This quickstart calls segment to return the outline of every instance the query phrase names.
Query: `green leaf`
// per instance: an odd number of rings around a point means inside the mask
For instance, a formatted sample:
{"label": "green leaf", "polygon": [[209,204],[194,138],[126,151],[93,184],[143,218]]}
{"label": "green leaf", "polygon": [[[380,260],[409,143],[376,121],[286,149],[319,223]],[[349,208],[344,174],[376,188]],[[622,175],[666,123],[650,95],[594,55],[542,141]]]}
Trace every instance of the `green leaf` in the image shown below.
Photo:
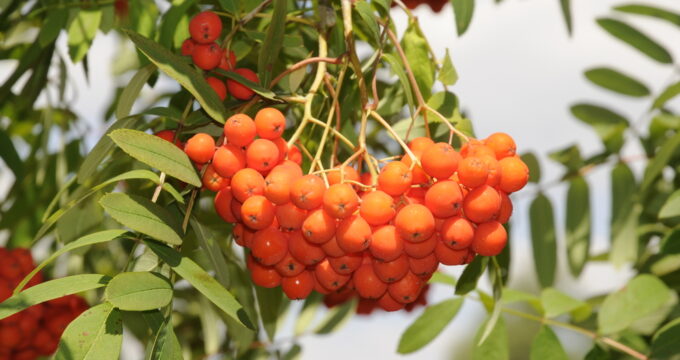
{"label": "green leaf", "polygon": [[41,28],[38,38],[38,42],[41,47],[45,47],[55,41],[59,35],[62,29],[66,26],[68,18],[68,10],[64,8],[58,8],[48,12],[47,17]]}
{"label": "green leaf", "polygon": [[102,163],[104,159],[113,149],[115,145],[108,135],[113,131],[117,129],[131,128],[135,128],[139,121],[139,116],[132,116],[128,117],[122,118],[112,124],[89,153],[87,154],[80,167],[77,174],[78,184],[84,184],[87,179],[94,174],[98,166]]}
{"label": "green leaf", "polygon": [[239,14],[240,2],[239,0],[218,0],[218,2],[224,10],[238,17]]}
{"label": "green leaf", "polygon": [[397,351],[401,354],[406,354],[414,352],[420,349],[428,344],[441,333],[446,326],[451,322],[458,312],[463,302],[464,298],[460,297],[446,300],[434,305],[428,306],[422,314],[405,330],[400,339]]}
{"label": "green leaf", "polygon": [[671,321],[658,330],[653,336],[651,346],[651,359],[669,359],[680,354],[680,346],[678,346],[678,340],[680,337],[680,318]]}
{"label": "green leaf", "polygon": [[537,158],[533,152],[528,152],[521,155],[521,160],[526,164],[529,169],[529,182],[536,183],[540,183],[541,174],[541,170],[540,165]]}
{"label": "green leaf", "polygon": [[398,78],[401,85],[404,89],[409,107],[410,113],[413,114],[415,105],[414,98],[413,90],[410,85],[408,77],[404,69],[404,65],[396,57],[391,54],[383,53],[382,58],[389,63],[390,68],[394,74],[396,74]]}
{"label": "green leaf", "polygon": [[674,218],[680,216],[680,190],[676,190],[676,191],[672,193],[661,208],[658,217],[663,220]]}
{"label": "green leaf", "polygon": [[116,309],[109,303],[103,303],[87,310],[72,322],[68,326],[64,332],[60,341],[58,350],[54,358],[56,360],[70,360],[74,359],[93,360],[105,360],[109,359],[114,360],[119,359],[122,344],[123,332],[121,315],[120,311]]}
{"label": "green leaf", "polygon": [[294,327],[294,331],[295,335],[300,335],[306,332],[307,329],[315,318],[319,308],[321,304],[322,297],[320,293],[313,292],[310,296],[306,298],[300,311],[298,316]]}
{"label": "green leaf", "polygon": [[629,4],[614,7],[613,9],[621,12],[633,14],[649,16],[655,18],[667,21],[675,25],[680,26],[680,14],[664,9],[658,7],[640,4]]}
{"label": "green leaf", "polygon": [[181,346],[177,338],[169,318],[164,318],[160,311],[148,311],[142,313],[142,316],[149,326],[154,337],[147,346],[147,353],[145,359],[150,360],[160,359],[179,360],[183,359]]}
{"label": "green leaf", "polygon": [[483,331],[486,327],[485,324],[491,319],[487,319],[483,325],[478,329],[474,343],[476,346],[473,351],[472,358],[474,360],[509,360],[509,353],[508,338],[504,319],[501,316],[497,321],[491,332],[484,342],[480,344],[479,341]]}
{"label": "green leaf", "polygon": [[458,281],[456,285],[455,294],[460,295],[464,295],[475,289],[477,285],[478,280],[481,276],[485,270],[488,263],[489,259],[488,257],[480,256],[476,256],[472,262],[466,266]]}
{"label": "green leaf", "polygon": [[136,195],[120,193],[110,193],[103,196],[99,201],[101,205],[112,218],[123,225],[135,231],[140,232],[160,241],[174,245],[180,245],[182,242],[181,231],[177,221],[166,208],[152,202],[146,198]]}
{"label": "green leaf", "polygon": [[121,93],[118,102],[115,113],[116,119],[121,119],[130,115],[130,112],[134,103],[142,89],[150,77],[157,69],[155,65],[149,64],[139,69],[130,81],[125,87]]}
{"label": "green leaf", "polygon": [[598,324],[599,332],[605,335],[619,332],[626,329],[637,320],[642,318],[652,313],[665,305],[671,295],[671,291],[663,282],[653,275],[643,274],[635,277],[622,289],[607,296],[602,304],[598,317]]}
{"label": "green leaf", "polygon": [[178,82],[188,91],[192,94],[211,118],[220,123],[224,123],[226,116],[226,111],[223,104],[213,89],[207,83],[199,73],[188,64],[179,56],[174,54],[167,49],[139,34],[129,30],[124,31],[135,44],[139,50],[151,60],[159,69]]}
{"label": "green leaf", "polygon": [[562,345],[550,326],[542,325],[539,331],[532,342],[530,353],[530,360],[567,360],[569,359]]}
{"label": "green leaf", "polygon": [[575,321],[584,321],[590,314],[591,310],[590,305],[585,302],[575,299],[553,288],[547,288],[542,291],[540,299],[545,312],[545,316],[549,318],[556,317],[570,312],[575,319]]}
{"label": "green leaf", "polygon": [[283,44],[283,39],[285,32],[287,9],[288,0],[274,0],[271,21],[268,26],[266,37],[261,47],[258,58],[258,71],[260,80],[263,85],[268,86],[272,78],[272,74],[275,64],[280,61],[279,56],[280,51]]}
{"label": "green leaf", "polygon": [[7,166],[14,174],[15,178],[19,179],[23,177],[23,163],[17,152],[11,139],[7,133],[2,129],[0,129],[0,156]]}
{"label": "green leaf", "polygon": [[471,22],[474,10],[475,0],[450,0],[453,8],[456,22],[457,35],[461,36],[465,33]]}
{"label": "green leaf", "polygon": [[591,227],[590,200],[589,185],[582,176],[578,176],[570,181],[567,195],[566,228],[566,233],[567,257],[571,273],[576,277],[580,275],[588,258],[590,245]]}
{"label": "green leaf", "polygon": [[649,57],[663,64],[669,64],[673,63],[673,59],[670,53],[659,44],[640,31],[629,25],[621,21],[609,18],[600,18],[596,21],[601,27],[615,37],[637,49]]}
{"label": "green leaf", "polygon": [[368,2],[356,2],[354,5],[361,19],[365,24],[375,45],[380,43],[380,32],[378,24],[376,20],[377,16],[375,15],[371,6]]}
{"label": "green leaf", "polygon": [[584,161],[581,155],[579,147],[576,145],[572,145],[563,149],[554,151],[548,154],[549,158],[562,164],[569,170],[572,172],[576,172],[584,165]]}
{"label": "green leaf", "polygon": [[454,277],[449,274],[444,273],[439,271],[438,271],[434,273],[433,272],[432,276],[428,282],[431,283],[438,283],[453,286],[455,286],[457,281]]}
{"label": "green leaf", "polygon": [[560,0],[560,4],[562,12],[562,13],[568,33],[571,36],[573,32],[572,17],[571,5],[571,1],[569,0]]}
{"label": "green leaf", "polygon": [[652,106],[653,109],[657,109],[661,108],[670,100],[677,96],[680,92],[680,82],[676,82],[676,83],[669,85],[655,100]]}
{"label": "green leaf", "polygon": [[588,80],[601,87],[621,94],[636,97],[644,97],[650,95],[650,90],[645,84],[613,68],[601,67],[588,69],[584,74]]}
{"label": "green leaf", "polygon": [[164,14],[161,22],[159,31],[160,33],[159,42],[164,48],[172,49],[178,43],[174,40],[179,36],[177,35],[185,34],[184,38],[188,37],[188,26],[185,25],[183,30],[181,26],[182,18],[186,18],[189,8],[195,4],[195,0],[188,0],[179,2],[175,1],[173,5]]}
{"label": "green leaf", "polygon": [[17,286],[16,291],[21,291],[25,286],[39,271],[63,254],[80,248],[93,245],[107,242],[117,238],[124,234],[127,231],[118,229],[106,230],[90,234],[82,237],[69,243],[52,253],[48,258],[44,260],[27,275],[24,278]]}
{"label": "green leaf", "polygon": [[262,97],[270,100],[281,101],[276,98],[276,94],[274,92],[263,87],[259,84],[249,80],[237,73],[232,71],[227,71],[217,68],[219,69],[213,70],[217,73],[237,82],[246,86]]}
{"label": "green leaf", "polygon": [[173,144],[158,137],[140,131],[127,129],[119,129],[113,131],[109,136],[122,150],[132,157],[148,165],[182,181],[198,187],[203,185],[187,155]]}
{"label": "green leaf", "polygon": [[283,301],[283,292],[278,288],[265,288],[258,286],[255,288],[257,296],[258,305],[260,310],[260,315],[262,319],[263,326],[270,340],[273,340],[276,332],[276,328]]}
{"label": "green leaf", "polygon": [[0,320],[6,318],[31,306],[68,295],[77,293],[106,286],[111,277],[98,274],[82,274],[80,275],[75,275],[40,283],[12,296],[1,303],[0,304]]}
{"label": "green leaf", "polygon": [[435,71],[434,63],[430,58],[427,41],[420,31],[418,25],[413,22],[410,23],[403,36],[401,43],[408,62],[411,68],[414,77],[424,99],[429,99],[434,81]]}
{"label": "green leaf", "polygon": [[100,24],[102,14],[100,9],[88,10],[79,9],[74,19],[72,20],[68,29],[68,37],[69,53],[71,58],[74,63],[80,62],[85,56],[95,36]]}
{"label": "green leaf", "polygon": [[331,308],[328,312],[326,316],[315,330],[315,334],[322,335],[331,333],[337,330],[345,324],[355,312],[356,306],[356,300],[352,300],[344,303],[344,304]]}
{"label": "green leaf", "polygon": [[628,126],[628,120],[621,115],[603,107],[591,104],[578,104],[571,107],[571,111],[574,116],[585,123],[590,125],[596,131],[603,141],[607,149],[612,152],[617,152],[623,144],[623,133]]}
{"label": "green leaf", "polygon": [[443,84],[449,86],[454,85],[458,80],[458,74],[449,54],[448,48],[447,47],[441,69],[440,70],[438,76],[438,80]]}
{"label": "green leaf", "polygon": [[192,260],[185,256],[183,256],[175,250],[160,243],[152,241],[144,241],[148,246],[180,276],[186,280],[195,288],[207,298],[227,315],[246,327],[254,330],[254,326],[241,305],[237,302],[232,294],[222,286],[203,269]]}
{"label": "green leaf", "polygon": [[649,161],[645,169],[641,186],[641,192],[645,193],[656,179],[660,176],[664,168],[668,165],[671,158],[680,144],[680,132],[678,132],[665,142],[655,154],[653,159]]}
{"label": "green leaf", "polygon": [[105,299],[109,301],[114,307],[127,311],[142,311],[158,309],[167,305],[171,302],[173,295],[173,290],[169,280],[160,274],[151,272],[123,272],[115,276],[108,284],[105,291]]}
{"label": "green leaf", "polygon": [[550,201],[544,194],[540,193],[532,202],[530,208],[531,234],[533,249],[533,254],[535,267],[539,282],[542,287],[547,287],[552,285],[555,277],[557,256],[555,227],[553,213],[553,207]]}
{"label": "green leaf", "polygon": [[620,266],[629,261],[633,261],[637,258],[638,240],[637,231],[636,231],[639,213],[639,208],[635,203],[635,196],[637,189],[635,178],[630,168],[624,163],[619,163],[612,171],[611,175],[612,191],[612,206],[611,229],[611,236],[612,246],[609,258],[616,266]]}

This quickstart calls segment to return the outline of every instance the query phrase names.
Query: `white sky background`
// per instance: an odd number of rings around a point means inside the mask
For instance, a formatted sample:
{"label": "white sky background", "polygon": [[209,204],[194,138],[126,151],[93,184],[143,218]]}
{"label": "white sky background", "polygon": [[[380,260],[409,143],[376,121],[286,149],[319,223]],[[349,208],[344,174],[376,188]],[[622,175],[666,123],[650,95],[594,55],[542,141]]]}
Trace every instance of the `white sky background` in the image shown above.
{"label": "white sky background", "polygon": [[[495,131],[507,132],[514,137],[521,152],[531,150],[540,156],[544,181],[554,180],[562,173],[560,167],[549,162],[544,154],[577,142],[586,156],[595,153],[602,145],[592,129],[574,119],[567,108],[575,102],[588,101],[604,104],[636,121],[649,105],[648,101],[619,96],[590,84],[582,74],[584,69],[605,65],[613,66],[645,82],[657,94],[672,74],[672,67],[660,65],[608,35],[595,24],[595,17],[612,15],[611,6],[624,2],[609,0],[573,0],[574,36],[568,37],[557,0],[506,0],[498,6],[490,0],[478,0],[471,27],[461,39],[456,37],[452,9],[448,4],[440,14],[433,14],[426,5],[414,11],[435,51],[441,57],[449,49],[461,80],[451,89],[459,96],[463,108],[473,120],[477,135],[483,137]],[[402,356],[395,353],[400,335],[423,309],[410,313],[377,313],[369,317],[355,317],[339,331],[329,336],[302,338],[303,359],[468,359],[473,336],[486,315],[480,304],[468,300],[456,318],[434,342],[413,355]],[[116,40],[113,36],[100,36],[93,45],[90,57],[90,82],[86,83],[80,67],[72,67],[70,74],[76,82],[79,95],[75,104],[76,112],[92,124],[100,124],[116,85],[126,83],[111,77],[111,61]],[[533,273],[527,218],[531,189],[515,197],[511,287],[532,291],[537,290],[537,282]],[[630,275],[630,270],[589,264],[578,281],[567,275],[565,259],[559,259],[560,272],[554,286],[581,299],[620,287]],[[607,249],[610,199],[608,168],[589,174],[588,180],[591,185],[594,247],[596,252]],[[628,20],[665,45],[675,58],[680,58],[679,30],[663,22],[632,16],[624,16]],[[514,318],[506,318],[511,342],[516,348],[513,358],[524,359],[536,325],[519,322]],[[556,330],[573,358],[581,358],[591,344],[581,335]],[[565,188],[552,188],[548,195],[554,201],[557,224],[563,223]],[[433,303],[452,297],[452,289],[436,284],[429,300]],[[0,198],[4,198],[11,175],[0,162]],[[680,11],[680,4],[673,0],[657,0],[649,3]],[[15,65],[4,61],[0,63],[0,81],[8,76]],[[396,9],[393,13],[399,31],[405,28],[406,17]],[[92,145],[105,129],[93,128],[91,133]],[[167,79],[159,86],[167,91],[177,85]],[[625,154],[636,155],[642,151],[634,146],[625,148]],[[278,336],[289,337],[291,324],[287,324]],[[58,41],[65,54],[66,40],[63,34]],[[148,98],[153,94],[148,88],[142,94]]]}

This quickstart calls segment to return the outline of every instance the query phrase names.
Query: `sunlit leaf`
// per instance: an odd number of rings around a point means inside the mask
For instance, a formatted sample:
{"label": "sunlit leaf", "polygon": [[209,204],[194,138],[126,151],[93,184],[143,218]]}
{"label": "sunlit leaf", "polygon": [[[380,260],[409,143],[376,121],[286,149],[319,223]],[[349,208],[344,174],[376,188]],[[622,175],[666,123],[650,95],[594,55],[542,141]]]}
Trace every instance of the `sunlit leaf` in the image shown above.
{"label": "sunlit leaf", "polygon": [[590,245],[591,227],[590,200],[589,186],[585,179],[581,175],[570,181],[567,195],[566,212],[566,234],[567,256],[571,274],[578,277],[583,269],[588,257]]}
{"label": "sunlit leaf", "polygon": [[456,285],[455,293],[458,295],[463,295],[468,293],[476,288],[479,279],[485,270],[488,263],[489,259],[488,257],[480,256],[476,256],[472,262],[466,266],[458,281]]}
{"label": "sunlit leaf", "polygon": [[568,313],[572,314],[576,321],[582,321],[590,315],[591,310],[590,305],[585,302],[576,299],[553,288],[546,288],[541,293],[541,303],[545,311],[545,316],[550,318],[559,316]]}
{"label": "sunlit leaf", "polygon": [[671,54],[659,44],[640,31],[629,25],[621,21],[610,18],[600,18],[596,21],[601,27],[615,37],[635,48],[649,57],[663,64],[671,64],[673,61]]}
{"label": "sunlit leaf", "polygon": [[636,230],[639,213],[639,209],[635,204],[635,196],[637,189],[635,178],[630,168],[625,163],[619,163],[612,171],[611,175],[612,191],[612,204],[611,233],[612,249],[609,257],[615,266],[620,266],[626,262],[634,260],[637,256],[638,242],[638,238]]}
{"label": "sunlit leaf", "polygon": [[466,32],[471,22],[474,10],[475,0],[450,0],[452,5],[455,17],[457,34],[461,36]]}
{"label": "sunlit leaf", "polygon": [[539,282],[542,287],[547,287],[552,285],[555,276],[557,255],[555,227],[553,213],[553,207],[550,201],[545,195],[541,193],[532,201],[530,208],[531,232],[535,270],[538,277]]}
{"label": "sunlit leaf", "polygon": [[637,97],[644,97],[650,95],[650,91],[646,85],[639,81],[613,68],[601,67],[587,70],[584,74],[592,83],[609,90],[625,95]]}
{"label": "sunlit leaf", "polygon": [[673,12],[669,10],[663,9],[656,6],[652,6],[643,4],[626,4],[624,5],[616,6],[612,9],[622,12],[626,13],[639,15],[643,15],[667,21],[675,25],[680,26],[680,14]]}
{"label": "sunlit leaf", "polygon": [[398,347],[398,352],[402,354],[406,354],[414,352],[425,346],[437,337],[452,320],[455,317],[463,303],[464,298],[460,297],[442,301],[440,303],[428,306],[425,310],[404,332],[401,336]]}
{"label": "sunlit leaf", "polygon": [[653,336],[651,346],[651,359],[669,359],[680,354],[680,348],[678,345],[678,340],[680,337],[680,318],[671,321],[658,330]]}
{"label": "sunlit leaf", "polygon": [[173,295],[173,289],[168,279],[157,273],[147,272],[122,272],[113,277],[107,286],[105,292],[105,299],[111,303],[114,307],[127,311],[143,311],[157,309],[168,305],[172,299]]}
{"label": "sunlit leaf", "polygon": [[115,115],[117,119],[121,119],[129,115],[133,105],[144,85],[152,74],[156,71],[156,65],[150,64],[141,68],[140,68],[123,90],[118,100],[118,104],[116,108]]}
{"label": "sunlit leaf", "polygon": [[267,28],[267,33],[261,48],[258,58],[258,68],[259,78],[262,84],[266,86],[270,83],[275,63],[280,61],[279,54],[283,43],[283,39],[285,32],[287,9],[288,0],[273,0],[273,11],[271,14],[271,20]]}
{"label": "sunlit leaf", "polygon": [[543,325],[535,337],[532,343],[530,353],[530,360],[568,360],[569,358],[559,340],[551,328],[547,325]]}
{"label": "sunlit leaf", "polygon": [[665,88],[663,92],[656,98],[652,106],[652,108],[656,109],[661,108],[670,100],[677,96],[680,92],[680,82],[675,82],[677,83],[672,84]]}
{"label": "sunlit leaf", "polygon": [[[485,324],[482,324],[477,332],[474,342],[475,346],[472,356],[473,360],[509,360],[509,350],[508,337],[505,324],[503,317],[500,317],[496,322],[491,332],[484,342],[479,343],[479,339],[482,335],[481,333],[485,328]],[[490,320],[486,319],[485,323]]]}
{"label": "sunlit leaf", "polygon": [[98,30],[102,15],[101,10],[97,9],[88,10],[80,9],[74,19],[70,23],[68,30],[68,37],[69,53],[71,58],[74,63],[80,62],[85,56]]}
{"label": "sunlit leaf", "polygon": [[444,60],[443,60],[441,68],[438,75],[438,79],[442,84],[450,86],[455,84],[458,79],[458,74],[449,54],[448,48],[447,47],[445,54]]}

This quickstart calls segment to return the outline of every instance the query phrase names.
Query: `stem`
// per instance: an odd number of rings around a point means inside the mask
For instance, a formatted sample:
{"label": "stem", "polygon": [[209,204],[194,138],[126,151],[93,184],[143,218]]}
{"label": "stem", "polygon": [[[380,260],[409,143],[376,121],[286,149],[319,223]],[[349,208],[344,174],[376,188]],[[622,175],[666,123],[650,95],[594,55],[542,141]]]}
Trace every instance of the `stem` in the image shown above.
{"label": "stem", "polygon": [[271,88],[284,78],[287,75],[297,70],[310,64],[324,62],[324,63],[337,64],[341,63],[342,59],[345,55],[341,55],[337,58],[323,57],[313,57],[305,59],[294,64],[282,72],[273,79],[269,87]]}
{"label": "stem", "polygon": [[[336,138],[342,141],[349,147],[354,150],[355,146],[347,137],[346,137],[336,129],[335,128],[331,128],[330,130]],[[308,121],[319,126],[325,127],[326,125],[325,123],[317,119],[313,118],[312,118]]]}
{"label": "stem", "polygon": [[[469,142],[469,137],[454,127],[443,115],[433,108],[431,107],[427,104],[424,105],[425,112],[426,114],[428,110],[429,111],[436,115],[444,123],[449,127],[450,132],[455,134],[462,138],[465,142]],[[451,142],[451,139],[448,141]]]}
{"label": "stem", "polygon": [[242,27],[250,21],[260,12],[273,1],[271,0],[263,0],[259,5],[252,10],[241,19],[233,26],[231,30],[224,39],[222,44],[224,49],[228,49],[232,39],[238,31]]}
{"label": "stem", "polygon": [[164,184],[166,176],[166,172],[161,172],[159,179],[159,183],[155,189],[154,193],[151,200],[154,203],[156,203],[161,192],[163,184]]}
{"label": "stem", "polygon": [[[335,113],[335,112],[338,107],[338,101],[337,94],[341,89],[343,82],[344,74],[347,68],[347,64],[344,65],[341,71],[339,80],[336,86],[336,89],[332,91],[333,100],[328,115],[324,130],[317,151],[310,167],[310,173],[315,169],[315,164],[318,164],[320,169],[322,169],[320,160],[322,155],[327,138],[329,133],[332,128],[332,123]],[[325,173],[322,173],[322,176],[327,183],[327,177]]]}
{"label": "stem", "polygon": [[406,144],[398,135],[390,125],[375,111],[371,111],[370,113],[373,118],[383,125],[390,134],[399,144],[409,156],[411,159],[413,164],[420,165],[420,161],[418,159],[415,155]]}
{"label": "stem", "polygon": [[345,40],[349,57],[354,71],[358,79],[362,109],[366,109],[368,102],[368,92],[366,86],[365,79],[362,71],[361,64],[358,58],[356,51],[354,39],[352,35],[352,0],[341,0]]}

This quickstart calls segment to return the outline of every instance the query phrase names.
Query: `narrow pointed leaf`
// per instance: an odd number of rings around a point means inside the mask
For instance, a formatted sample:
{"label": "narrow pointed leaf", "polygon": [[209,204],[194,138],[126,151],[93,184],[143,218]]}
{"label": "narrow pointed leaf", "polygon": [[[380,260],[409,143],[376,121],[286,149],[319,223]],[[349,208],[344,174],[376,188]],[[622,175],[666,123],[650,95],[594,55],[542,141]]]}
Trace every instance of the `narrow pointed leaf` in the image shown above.
{"label": "narrow pointed leaf", "polygon": [[31,287],[19,293],[14,295],[0,303],[0,320],[10,316],[31,306],[68,295],[77,293],[106,286],[111,277],[98,274],[80,274],[48,281]]}
{"label": "narrow pointed leaf", "polygon": [[637,192],[637,187],[634,175],[629,167],[623,163],[619,163],[612,171],[611,175],[612,191],[612,203],[611,236],[612,246],[609,258],[616,266],[620,266],[629,261],[632,261],[637,258],[638,240],[636,229],[638,220],[639,208],[635,203],[635,195]]}
{"label": "narrow pointed leaf", "polygon": [[568,193],[567,192],[566,232],[567,257],[571,273],[578,278],[588,258],[590,245],[591,227],[590,200],[589,188],[588,184],[584,178],[580,176],[570,181]]}
{"label": "narrow pointed leaf", "polygon": [[150,328],[153,338],[147,348],[146,360],[162,359],[175,360],[181,360],[183,359],[181,346],[172,326],[168,319],[164,318],[160,311],[142,312],[142,316]]}
{"label": "narrow pointed leaf", "polygon": [[173,144],[158,137],[140,131],[127,129],[119,129],[112,132],[109,136],[121,149],[134,158],[142,162],[171,176],[195,186],[200,187],[202,184],[192,164],[187,155]]}
{"label": "narrow pointed leaf", "polygon": [[406,72],[404,70],[403,64],[394,56],[392,54],[384,53],[382,56],[383,60],[388,62],[391,70],[398,78],[401,85],[404,89],[411,114],[413,114],[414,108],[415,106],[413,90],[410,85]]}
{"label": "narrow pointed leaf", "polygon": [[380,43],[380,33],[378,24],[376,20],[376,16],[373,12],[371,5],[367,2],[355,2],[355,8],[358,13],[360,18],[366,26],[375,45]]}
{"label": "narrow pointed leaf", "polygon": [[668,165],[671,158],[680,145],[680,132],[677,132],[675,135],[664,142],[660,149],[655,154],[653,159],[647,163],[644,173],[641,186],[641,192],[646,192],[653,183],[661,174],[664,168]]}
{"label": "narrow pointed leaf", "polygon": [[585,123],[593,127],[603,141],[606,148],[612,152],[616,152],[623,146],[623,133],[627,127],[629,122],[626,118],[619,114],[602,106],[584,103],[572,106],[571,111],[574,116]]}
{"label": "narrow pointed leaf", "polygon": [[560,0],[560,5],[562,13],[567,29],[568,34],[571,36],[573,32],[572,17],[571,5],[571,1],[569,0]]}
{"label": "narrow pointed leaf", "polygon": [[162,71],[175,80],[194,96],[211,118],[220,123],[224,123],[226,116],[226,111],[224,106],[215,92],[199,73],[195,70],[178,55],[173,54],[172,52],[151,40],[133,31],[127,30],[125,32],[135,44],[140,51],[145,55]]}
{"label": "narrow pointed leaf", "polygon": [[528,152],[521,155],[522,161],[526,164],[529,169],[529,182],[535,183],[539,183],[541,178],[541,170],[540,165],[537,158],[534,153]]}
{"label": "narrow pointed leaf", "polygon": [[474,10],[475,0],[450,0],[452,5],[455,17],[456,23],[456,28],[458,36],[462,36],[467,30],[472,20]]}
{"label": "narrow pointed leaf", "polygon": [[559,340],[553,331],[549,326],[543,325],[538,332],[531,345],[530,356],[530,360],[570,360]]}
{"label": "narrow pointed leaf", "polygon": [[676,82],[665,89],[655,100],[652,106],[653,109],[658,109],[663,107],[666,103],[680,94],[680,82]]}
{"label": "narrow pointed leaf", "polygon": [[226,71],[219,68],[215,70],[217,73],[237,82],[249,88],[262,97],[270,100],[281,101],[276,98],[276,94],[272,91],[264,87],[257,83],[253,82],[249,80],[237,73],[232,71]]}
{"label": "narrow pointed leaf", "polygon": [[343,304],[330,309],[326,316],[315,330],[315,333],[320,335],[329,334],[337,330],[344,325],[355,312],[356,306],[356,300],[348,301]]}
{"label": "narrow pointed leaf", "polygon": [[430,54],[427,40],[421,32],[417,24],[411,23],[406,30],[401,41],[402,46],[407,60],[409,64],[417,84],[424,99],[429,99],[435,79],[435,69],[433,61],[430,58]]}
{"label": "narrow pointed leaf", "polygon": [[279,54],[283,43],[283,39],[285,32],[287,9],[288,0],[273,0],[273,10],[265,39],[261,47],[258,59],[258,69],[259,77],[263,85],[268,86],[272,78],[272,73],[276,62],[280,61]]}
{"label": "narrow pointed leaf", "polygon": [[135,101],[138,97],[143,87],[151,76],[156,70],[156,66],[152,64],[148,64],[137,71],[130,81],[121,92],[115,112],[116,119],[120,119],[129,116]]}
{"label": "narrow pointed leaf", "polygon": [[123,272],[115,276],[108,284],[105,291],[105,299],[111,303],[114,307],[127,311],[142,311],[158,309],[169,304],[173,296],[173,289],[168,279],[158,273],[146,272]]}
{"label": "narrow pointed leaf", "polygon": [[608,18],[600,18],[596,21],[601,27],[615,37],[635,48],[649,57],[660,63],[667,64],[673,63],[673,58],[669,52],[659,44],[640,31],[629,25],[619,20]]}
{"label": "narrow pointed leaf", "polygon": [[458,79],[458,74],[449,54],[448,47],[446,50],[444,59],[442,65],[438,75],[438,79],[442,84],[450,86],[455,84]]}
{"label": "narrow pointed leaf", "polygon": [[72,322],[68,326],[63,334],[56,354],[55,355],[55,360],[70,360],[74,359],[93,360],[114,360],[119,359],[122,343],[122,320],[120,311],[116,309],[109,303],[103,303],[87,310]]}
{"label": "narrow pointed leaf", "polygon": [[140,232],[160,241],[170,244],[177,245],[182,244],[181,231],[178,222],[170,213],[168,210],[159,205],[152,202],[148,199],[140,196],[121,193],[110,193],[103,196],[99,202],[105,210],[113,219],[132,230]]}
{"label": "narrow pointed leaf", "polygon": [[398,347],[398,352],[402,354],[406,354],[414,352],[425,346],[437,337],[454,318],[458,312],[463,302],[464,298],[460,297],[446,300],[434,305],[428,306],[422,314],[405,330],[400,339]]}
{"label": "narrow pointed leaf", "polygon": [[249,329],[255,329],[242,306],[236,300],[233,295],[197,264],[192,260],[173,249],[160,243],[152,241],[146,241],[145,243],[180,276],[190,283],[194,287],[227,315]]}
{"label": "narrow pointed leaf", "polygon": [[15,178],[22,178],[23,174],[23,163],[17,152],[11,139],[7,133],[2,129],[0,129],[0,158],[4,161],[7,166],[14,174]]}
{"label": "narrow pointed leaf", "polygon": [[555,276],[557,256],[555,227],[553,213],[553,208],[551,202],[542,192],[531,204],[530,208],[531,234],[533,249],[533,254],[536,273],[538,277],[539,282],[542,287],[547,287],[552,285]]}
{"label": "narrow pointed leaf", "polygon": [[612,9],[626,13],[647,16],[667,21],[677,26],[680,26],[680,14],[664,9],[655,6],[651,6],[642,4],[627,4],[625,5],[617,6]]}
{"label": "narrow pointed leaf", "polygon": [[676,318],[675,320],[671,321],[658,330],[653,336],[651,346],[651,359],[669,359],[680,354],[680,348],[678,345],[678,340],[680,337],[680,318]]}
{"label": "narrow pointed leaf", "polygon": [[589,69],[584,73],[587,79],[593,83],[603,88],[625,95],[636,97],[644,97],[650,95],[650,90],[645,84],[613,68],[601,67]]}
{"label": "narrow pointed leaf", "polygon": [[283,301],[283,292],[278,288],[265,288],[257,286],[255,288],[257,296],[257,300],[263,325],[270,340],[273,340],[276,333],[277,324]]}
{"label": "narrow pointed leaf", "polygon": [[473,351],[472,358],[474,360],[509,360],[509,350],[508,337],[504,319],[500,316],[495,323],[495,325],[489,335],[484,342],[480,343],[479,340],[482,334],[482,331],[486,328],[485,324],[489,321],[488,319],[478,330],[474,341],[475,347]]}
{"label": "narrow pointed leaf", "polygon": [[468,293],[476,288],[478,280],[484,272],[490,258],[482,256],[477,256],[471,263],[466,266],[458,281],[456,285],[455,294],[459,295],[463,295]]}

